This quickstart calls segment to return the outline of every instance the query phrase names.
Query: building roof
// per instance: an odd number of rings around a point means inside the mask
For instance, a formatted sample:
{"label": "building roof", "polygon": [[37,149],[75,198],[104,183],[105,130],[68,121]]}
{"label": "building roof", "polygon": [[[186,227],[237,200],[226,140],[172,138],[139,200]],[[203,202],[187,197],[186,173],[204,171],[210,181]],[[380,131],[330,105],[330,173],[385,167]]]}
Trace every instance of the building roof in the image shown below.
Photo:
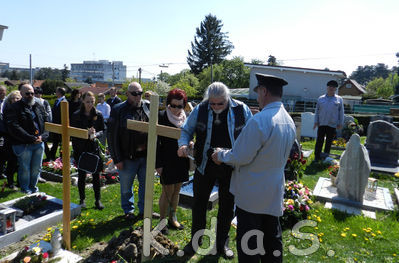
{"label": "building roof", "polygon": [[367,91],[366,91],[364,86],[358,83],[356,80],[352,79],[349,79],[345,81],[338,89],[338,90],[344,87],[345,87],[346,84],[348,84],[348,82],[352,83],[353,86],[359,91],[363,94],[367,93]]}
{"label": "building roof", "polygon": [[244,63],[245,66],[252,68],[258,68],[273,69],[277,69],[281,71],[297,71],[305,73],[317,73],[321,74],[338,75],[342,75],[346,77],[346,73],[343,71],[339,71],[341,70],[336,71],[321,69],[303,68],[299,67],[279,66],[272,66],[261,64]]}
{"label": "building roof", "polygon": [[98,93],[104,93],[104,94],[110,89],[107,87],[96,87],[94,84],[87,87],[88,86],[80,88],[79,90],[82,94],[88,91],[90,91],[94,93],[96,95],[100,94]]}
{"label": "building roof", "polygon": [[65,85],[69,88],[71,89],[81,87],[79,88],[86,87],[90,86],[90,84],[83,82],[65,82]]}
{"label": "building roof", "polygon": [[33,85],[33,87],[41,87],[41,85],[46,81],[44,80],[34,80]]}

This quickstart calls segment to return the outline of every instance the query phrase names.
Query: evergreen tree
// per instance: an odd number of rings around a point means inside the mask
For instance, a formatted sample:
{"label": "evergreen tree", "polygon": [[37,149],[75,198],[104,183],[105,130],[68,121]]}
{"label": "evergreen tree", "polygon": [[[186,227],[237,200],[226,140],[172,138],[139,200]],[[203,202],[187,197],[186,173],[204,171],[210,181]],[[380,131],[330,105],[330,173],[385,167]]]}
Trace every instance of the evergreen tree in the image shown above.
{"label": "evergreen tree", "polygon": [[222,27],[223,25],[221,20],[218,20],[216,16],[209,14],[205,18],[201,23],[199,28],[196,28],[196,35],[194,38],[194,42],[191,42],[191,50],[192,51],[188,50],[188,54],[187,61],[191,69],[194,74],[198,74],[207,66],[220,63],[228,55],[229,55],[234,47],[228,39],[227,33],[221,32]]}

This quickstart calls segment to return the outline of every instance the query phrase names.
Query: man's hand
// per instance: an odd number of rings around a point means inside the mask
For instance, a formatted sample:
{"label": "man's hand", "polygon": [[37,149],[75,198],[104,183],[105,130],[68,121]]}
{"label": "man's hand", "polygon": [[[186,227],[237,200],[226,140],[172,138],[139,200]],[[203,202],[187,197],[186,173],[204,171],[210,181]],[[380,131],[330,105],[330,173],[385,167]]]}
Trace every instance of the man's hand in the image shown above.
{"label": "man's hand", "polygon": [[116,163],[115,166],[116,166],[118,170],[123,170],[123,162],[118,162],[120,163]]}
{"label": "man's hand", "polygon": [[188,157],[188,146],[186,145],[181,146],[178,150],[177,153],[177,155],[180,157]]}
{"label": "man's hand", "polygon": [[40,136],[38,136],[35,141],[35,142],[33,143],[38,144],[42,142],[42,137]]}
{"label": "man's hand", "polygon": [[163,176],[162,175],[163,168],[156,168],[156,172],[157,172],[159,176]]}
{"label": "man's hand", "polygon": [[313,129],[317,129],[315,128],[319,126],[318,124],[319,123],[315,123]]}
{"label": "man's hand", "polygon": [[222,162],[219,161],[218,156],[218,152],[222,151],[221,150],[220,148],[216,148],[211,156],[213,161],[218,165],[220,165]]}

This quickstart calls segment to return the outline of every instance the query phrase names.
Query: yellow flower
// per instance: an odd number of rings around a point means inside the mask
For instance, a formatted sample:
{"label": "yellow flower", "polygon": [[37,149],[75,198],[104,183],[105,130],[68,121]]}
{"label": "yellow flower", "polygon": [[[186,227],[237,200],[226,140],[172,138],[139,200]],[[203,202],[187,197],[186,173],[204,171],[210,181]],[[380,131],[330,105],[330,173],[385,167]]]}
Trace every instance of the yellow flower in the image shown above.
{"label": "yellow flower", "polygon": [[364,237],[364,240],[366,241],[370,240],[368,238]]}
{"label": "yellow flower", "polygon": [[71,227],[73,228],[71,229],[77,229],[79,227],[75,225]]}
{"label": "yellow flower", "polygon": [[398,255],[394,253],[393,256],[396,257]]}
{"label": "yellow flower", "polygon": [[319,222],[323,222],[322,221],[320,217],[317,217],[317,221]]}
{"label": "yellow flower", "polygon": [[353,237],[357,237],[357,234],[352,234]]}
{"label": "yellow flower", "polygon": [[376,235],[375,233],[371,233],[371,234],[374,238]]}
{"label": "yellow flower", "polygon": [[49,227],[47,230],[49,233],[52,229],[52,227]]}
{"label": "yellow flower", "polygon": [[93,222],[94,220],[95,219],[90,219],[90,222]]}
{"label": "yellow flower", "polygon": [[322,238],[319,238],[319,241],[320,243],[323,242]]}
{"label": "yellow flower", "polygon": [[343,237],[346,237],[346,233],[341,233],[342,238]]}
{"label": "yellow flower", "polygon": [[287,202],[288,205],[294,205],[294,200],[292,199],[288,199]]}
{"label": "yellow flower", "polygon": [[315,230],[319,230],[318,229],[317,225],[316,227],[314,227]]}
{"label": "yellow flower", "polygon": [[39,247],[35,247],[31,249],[33,250],[32,251],[36,253],[37,254],[39,254],[41,250],[41,248]]}
{"label": "yellow flower", "polygon": [[394,174],[394,176],[399,178],[399,172],[398,172]]}
{"label": "yellow flower", "polygon": [[307,219],[310,220],[311,220],[311,216],[308,216]]}
{"label": "yellow flower", "polygon": [[381,234],[380,235],[383,233],[379,230],[378,229],[377,234]]}
{"label": "yellow flower", "polygon": [[71,248],[76,249],[78,247],[75,245]]}

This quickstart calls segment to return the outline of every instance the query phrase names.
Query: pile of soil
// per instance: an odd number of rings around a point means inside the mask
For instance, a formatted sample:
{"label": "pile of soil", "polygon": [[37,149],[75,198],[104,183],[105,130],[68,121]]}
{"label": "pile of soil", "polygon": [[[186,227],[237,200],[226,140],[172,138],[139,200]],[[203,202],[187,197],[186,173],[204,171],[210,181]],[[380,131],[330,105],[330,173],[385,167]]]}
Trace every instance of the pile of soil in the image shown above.
{"label": "pile of soil", "polygon": [[[129,230],[122,231],[118,237],[114,237],[109,241],[107,246],[103,249],[98,249],[93,252],[83,261],[87,263],[110,262],[114,260],[118,261],[122,258],[127,262],[141,262],[141,253],[143,245],[143,232],[142,227],[137,227],[134,231],[131,227]],[[163,247],[159,249],[166,249],[170,256],[176,255],[178,248],[172,241],[165,236],[160,233],[154,239]],[[155,255],[152,257],[154,258],[164,257],[161,253],[152,247],[151,248],[151,255]]]}

